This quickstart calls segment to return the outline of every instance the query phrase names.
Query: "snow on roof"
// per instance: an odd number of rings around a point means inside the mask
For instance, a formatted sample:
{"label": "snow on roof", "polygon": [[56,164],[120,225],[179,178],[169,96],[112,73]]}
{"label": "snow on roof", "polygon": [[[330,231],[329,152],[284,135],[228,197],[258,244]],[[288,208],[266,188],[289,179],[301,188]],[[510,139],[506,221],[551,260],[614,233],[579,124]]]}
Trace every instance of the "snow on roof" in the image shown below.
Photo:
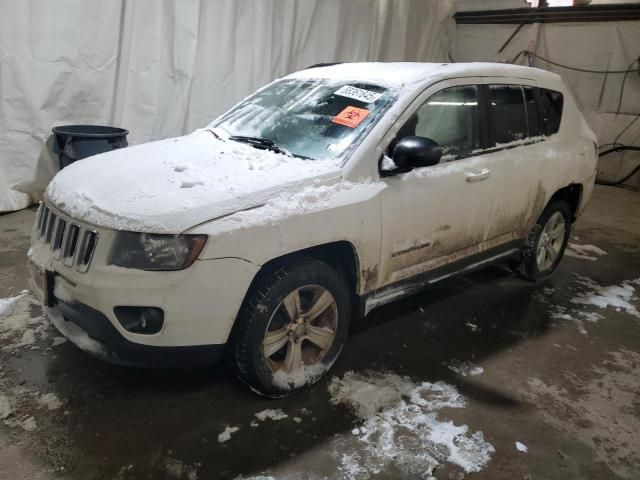
{"label": "snow on roof", "polygon": [[465,76],[503,76],[523,78],[544,81],[557,81],[560,77],[556,74],[543,70],[535,68],[509,64],[482,62],[460,63],[429,63],[407,62],[362,62],[360,63],[341,63],[333,65],[306,69],[289,75],[284,78],[317,78],[363,80],[380,84],[400,87],[435,79]]}

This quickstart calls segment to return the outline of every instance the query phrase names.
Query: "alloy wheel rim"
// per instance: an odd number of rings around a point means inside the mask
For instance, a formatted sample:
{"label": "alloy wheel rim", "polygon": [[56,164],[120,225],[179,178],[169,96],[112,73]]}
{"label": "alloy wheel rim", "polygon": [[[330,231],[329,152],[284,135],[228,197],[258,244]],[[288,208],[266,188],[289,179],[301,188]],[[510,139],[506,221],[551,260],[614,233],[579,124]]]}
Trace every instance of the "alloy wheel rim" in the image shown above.
{"label": "alloy wheel rim", "polygon": [[539,239],[536,254],[536,259],[538,270],[542,272],[550,268],[555,263],[559,256],[564,239],[566,228],[566,223],[563,215],[559,212],[555,212],[549,219],[545,225]]}
{"label": "alloy wheel rim", "polygon": [[284,297],[272,315],[265,331],[262,344],[262,351],[268,366],[274,373],[281,371],[287,374],[295,374],[304,370],[304,367],[320,363],[333,344],[336,334],[338,322],[337,302],[328,289],[318,285],[307,285],[295,289]]}

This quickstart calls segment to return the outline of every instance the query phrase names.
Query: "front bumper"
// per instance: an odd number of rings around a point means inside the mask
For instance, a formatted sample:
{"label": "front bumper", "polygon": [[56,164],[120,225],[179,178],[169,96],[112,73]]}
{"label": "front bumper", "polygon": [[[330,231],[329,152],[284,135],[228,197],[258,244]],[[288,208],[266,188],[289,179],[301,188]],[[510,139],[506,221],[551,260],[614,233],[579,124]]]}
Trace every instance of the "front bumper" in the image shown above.
{"label": "front bumper", "polygon": [[210,365],[216,363],[220,358],[224,349],[224,344],[171,347],[161,346],[150,346],[132,342],[123,337],[106,316],[91,307],[78,302],[68,302],[57,301],[56,306],[47,310],[48,317],[57,329],[74,344],[87,353],[102,360],[121,365],[144,367],[186,367]]}
{"label": "front bumper", "polygon": [[[87,340],[80,348],[95,340],[100,345],[88,353],[119,363],[152,365],[174,363],[173,357],[183,357],[188,364],[210,363],[217,358],[228,338],[247,290],[260,267],[239,258],[225,258],[198,260],[187,269],[176,271],[144,271],[108,265],[108,258],[116,232],[96,225],[81,224],[70,219],[81,227],[81,231],[90,231],[99,237],[87,269],[78,269],[75,262],[65,262],[65,257],[54,248],[56,236],[52,233],[50,241],[38,228],[34,228],[29,256],[30,286],[46,307],[59,313],[58,329],[66,331],[65,326],[78,327],[66,337],[74,334]],[[164,322],[158,333],[143,333],[127,330],[117,317],[116,310],[122,307],[155,308],[164,311]],[[69,218],[50,205],[48,209],[60,218]]]}

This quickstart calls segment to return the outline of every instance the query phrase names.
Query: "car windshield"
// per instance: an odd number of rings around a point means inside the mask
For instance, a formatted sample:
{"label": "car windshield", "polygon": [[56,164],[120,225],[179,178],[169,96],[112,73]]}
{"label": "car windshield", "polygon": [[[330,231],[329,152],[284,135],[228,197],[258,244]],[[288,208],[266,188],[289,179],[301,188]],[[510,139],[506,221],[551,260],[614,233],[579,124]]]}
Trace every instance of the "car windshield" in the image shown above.
{"label": "car windshield", "polygon": [[263,88],[234,107],[210,124],[210,128],[222,129],[229,135],[258,147],[285,151],[302,158],[315,160],[322,159],[334,159],[344,156],[346,152],[358,145],[392,102],[395,92],[388,88],[373,84],[321,79],[296,79],[278,81]]}

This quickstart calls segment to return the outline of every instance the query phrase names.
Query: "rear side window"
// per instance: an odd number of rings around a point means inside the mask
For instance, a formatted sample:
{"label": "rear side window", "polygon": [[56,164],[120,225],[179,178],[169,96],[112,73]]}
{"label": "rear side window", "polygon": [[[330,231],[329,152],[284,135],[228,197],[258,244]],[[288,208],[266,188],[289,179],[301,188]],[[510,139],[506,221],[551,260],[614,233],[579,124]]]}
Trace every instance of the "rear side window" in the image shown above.
{"label": "rear side window", "polygon": [[528,136],[527,119],[527,113],[524,101],[524,97],[522,87],[515,85],[489,85],[489,111],[494,133],[494,140],[497,145],[504,144],[524,139]]}
{"label": "rear side window", "polygon": [[539,89],[539,105],[541,112],[542,133],[545,135],[551,135],[557,133],[560,125],[563,107],[563,95],[559,92],[546,89]]}

